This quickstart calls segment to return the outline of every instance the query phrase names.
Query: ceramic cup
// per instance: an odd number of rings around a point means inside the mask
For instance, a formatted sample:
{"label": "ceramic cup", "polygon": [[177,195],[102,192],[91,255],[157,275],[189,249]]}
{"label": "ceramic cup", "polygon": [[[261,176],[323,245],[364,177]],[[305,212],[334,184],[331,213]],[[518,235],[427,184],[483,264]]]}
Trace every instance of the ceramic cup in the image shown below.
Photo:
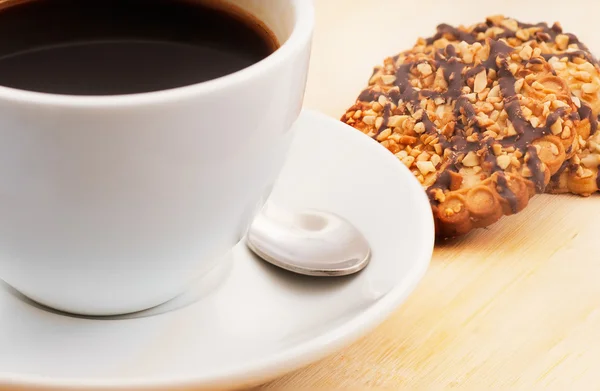
{"label": "ceramic cup", "polygon": [[265,59],[241,71],[203,83],[163,91],[131,95],[86,97],[45,94],[0,87],[0,278],[26,296],[44,305],[67,312],[86,315],[111,315],[135,312],[161,304],[181,294],[190,283],[206,272],[241,239],[249,223],[269,194],[270,189],[284,163],[291,137],[290,129],[300,113],[306,80],[313,26],[313,9],[311,0],[220,0],[219,3],[231,3],[262,20],[278,38],[282,46]]}

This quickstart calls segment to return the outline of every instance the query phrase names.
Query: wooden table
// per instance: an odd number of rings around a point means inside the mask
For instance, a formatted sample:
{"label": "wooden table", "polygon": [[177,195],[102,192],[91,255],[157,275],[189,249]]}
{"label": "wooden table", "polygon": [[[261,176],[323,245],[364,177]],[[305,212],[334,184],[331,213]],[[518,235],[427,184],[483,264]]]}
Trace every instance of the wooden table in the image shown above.
{"label": "wooden table", "polygon": [[[576,197],[543,195],[536,197],[525,211],[501,221],[490,228],[436,248],[430,270],[410,299],[384,324],[355,344],[322,361],[260,388],[284,390],[309,389],[363,390],[514,389],[596,389],[600,384],[598,364],[600,353],[600,258],[597,251],[600,247],[600,197],[580,198]],[[595,24],[585,22],[585,9],[600,7],[586,1],[587,7],[566,8],[564,1],[517,1],[471,2],[456,0],[316,0],[317,28],[305,106],[338,118],[353,101],[368,78],[372,67],[383,59],[412,45],[419,35],[432,35],[436,24],[444,21],[469,23],[480,20],[487,14],[502,13],[529,21],[560,20],[567,31],[574,31],[600,54]]]}

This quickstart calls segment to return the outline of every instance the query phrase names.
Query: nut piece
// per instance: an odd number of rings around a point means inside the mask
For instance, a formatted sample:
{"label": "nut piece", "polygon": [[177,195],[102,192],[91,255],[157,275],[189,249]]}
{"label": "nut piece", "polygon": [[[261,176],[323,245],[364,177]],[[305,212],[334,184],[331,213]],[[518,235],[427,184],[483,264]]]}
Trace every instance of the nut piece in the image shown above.
{"label": "nut piece", "polygon": [[529,31],[527,30],[525,30],[521,29],[523,30],[518,30],[516,33],[516,37],[523,41],[527,41],[529,39],[530,35]]}
{"label": "nut piece", "polygon": [[504,19],[501,23],[502,26],[512,31],[517,31],[519,27],[517,21],[513,19]]}
{"label": "nut piece", "polygon": [[445,195],[442,190],[438,189],[435,189],[435,193],[434,198],[441,203],[443,203],[445,200]]}
{"label": "nut piece", "polygon": [[427,152],[422,152],[421,154],[417,156],[416,160],[419,161],[428,161],[431,157],[431,155]]}
{"label": "nut piece", "polygon": [[395,115],[388,118],[388,126],[393,128],[397,127],[401,127],[403,123],[409,116],[405,115]]}
{"label": "nut piece", "polygon": [[527,61],[530,60],[531,57],[533,53],[533,50],[531,46],[527,45],[523,47],[523,48],[519,53],[519,55],[522,59]]}
{"label": "nut piece", "polygon": [[583,171],[580,176],[582,179],[591,177],[593,176],[593,172],[590,170],[586,168],[587,169],[583,169]]}
{"label": "nut piece", "polygon": [[586,168],[593,169],[597,168],[600,164],[600,156],[595,154],[590,154],[586,156],[581,158],[581,164],[583,164]]}
{"label": "nut piece", "polygon": [[435,172],[436,171],[435,167],[431,161],[417,161],[416,163],[417,167],[421,173],[422,175],[426,175],[431,172]]}
{"label": "nut piece", "polygon": [[377,117],[375,116],[364,116],[363,118],[363,122],[367,125],[374,125]]}
{"label": "nut piece", "polygon": [[382,82],[386,85],[390,85],[394,83],[396,80],[396,76],[394,75],[382,75],[381,78]]}
{"label": "nut piece", "polygon": [[507,136],[516,136],[517,134],[516,130],[513,125],[511,121],[507,121],[507,128],[506,132]]}
{"label": "nut piece", "polygon": [[430,75],[434,72],[433,71],[431,67],[428,63],[421,63],[417,65],[417,66],[418,71],[425,77]]}
{"label": "nut piece", "polygon": [[502,154],[502,145],[498,143],[494,143],[492,146],[492,148],[494,155],[498,156]]}
{"label": "nut piece", "polygon": [[557,135],[561,133],[563,129],[562,126],[562,119],[560,118],[558,118],[556,122],[553,124],[552,124],[550,128],[553,135]]}
{"label": "nut piece", "polygon": [[521,93],[520,92],[523,86],[525,80],[523,79],[518,79],[515,83],[515,89],[517,93]]}
{"label": "nut piece", "polygon": [[556,36],[555,41],[557,45],[558,49],[562,50],[566,50],[568,46],[569,42],[569,36],[568,36],[564,34],[560,34]]}
{"label": "nut piece", "polygon": [[532,87],[538,90],[544,90],[544,88],[545,88],[543,84],[542,84],[537,81],[535,81],[532,83]]}
{"label": "nut piece", "polygon": [[467,167],[471,167],[478,166],[479,164],[479,159],[475,152],[471,151],[467,153],[467,155],[463,158],[462,162],[463,166]]}
{"label": "nut piece", "polygon": [[584,93],[588,94],[592,94],[598,91],[600,87],[600,86],[590,83],[584,83],[581,88]]}
{"label": "nut piece", "polygon": [[499,85],[495,85],[489,92],[487,97],[489,101],[490,98],[495,98],[500,96],[500,87]]}
{"label": "nut piece", "polygon": [[425,125],[421,122],[420,122],[414,125],[414,131],[419,134],[425,132]]}
{"label": "nut piece", "polygon": [[476,75],[474,82],[474,86],[473,90],[475,93],[479,93],[483,91],[486,88],[487,84],[487,76],[486,71],[485,69]]}
{"label": "nut piece", "polygon": [[501,155],[496,158],[497,164],[501,169],[505,170],[510,166],[511,162],[511,158],[507,155]]}
{"label": "nut piece", "polygon": [[402,159],[402,163],[406,165],[406,167],[410,168],[414,162],[415,160],[415,158],[411,156],[408,156]]}

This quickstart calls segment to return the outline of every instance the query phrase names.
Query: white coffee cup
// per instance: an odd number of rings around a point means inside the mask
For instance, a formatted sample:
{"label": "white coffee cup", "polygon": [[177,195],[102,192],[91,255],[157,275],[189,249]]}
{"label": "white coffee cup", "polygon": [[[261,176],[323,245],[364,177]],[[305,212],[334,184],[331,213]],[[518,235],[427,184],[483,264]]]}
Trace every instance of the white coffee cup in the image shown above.
{"label": "white coffee cup", "polygon": [[314,18],[311,0],[222,0],[215,3],[231,3],[263,21],[278,38],[282,46],[265,59],[241,71],[203,83],[164,91],[130,95],[85,97],[47,94],[0,87],[0,278],[26,296],[44,305],[67,312],[88,315],[112,315],[140,311],[163,303],[182,293],[188,285],[208,270],[241,239],[249,223],[266,199],[284,161],[291,137],[290,129],[300,113],[307,74]]}

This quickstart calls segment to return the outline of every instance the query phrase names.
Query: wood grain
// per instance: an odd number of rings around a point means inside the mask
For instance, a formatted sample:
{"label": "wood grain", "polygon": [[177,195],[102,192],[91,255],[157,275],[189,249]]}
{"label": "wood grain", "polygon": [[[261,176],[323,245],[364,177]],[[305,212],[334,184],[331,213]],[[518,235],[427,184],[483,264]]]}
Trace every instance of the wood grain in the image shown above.
{"label": "wood grain", "polygon": [[[599,238],[600,196],[584,197],[543,195],[535,197],[525,211],[461,239],[437,245],[429,272],[412,296],[393,316],[371,334],[344,350],[322,361],[263,386],[259,390],[334,389],[356,390],[521,389],[595,389],[600,383],[596,362],[600,357],[600,275]],[[470,1],[316,0],[317,26],[305,106],[339,118],[366,82],[372,68],[384,58],[412,45],[418,36],[431,34],[439,22],[466,23],[481,20],[486,14],[503,13],[531,22],[560,20],[567,31],[574,31],[593,49],[600,47],[593,23],[586,23],[580,7],[564,7],[562,1],[498,1],[491,4]]]}

